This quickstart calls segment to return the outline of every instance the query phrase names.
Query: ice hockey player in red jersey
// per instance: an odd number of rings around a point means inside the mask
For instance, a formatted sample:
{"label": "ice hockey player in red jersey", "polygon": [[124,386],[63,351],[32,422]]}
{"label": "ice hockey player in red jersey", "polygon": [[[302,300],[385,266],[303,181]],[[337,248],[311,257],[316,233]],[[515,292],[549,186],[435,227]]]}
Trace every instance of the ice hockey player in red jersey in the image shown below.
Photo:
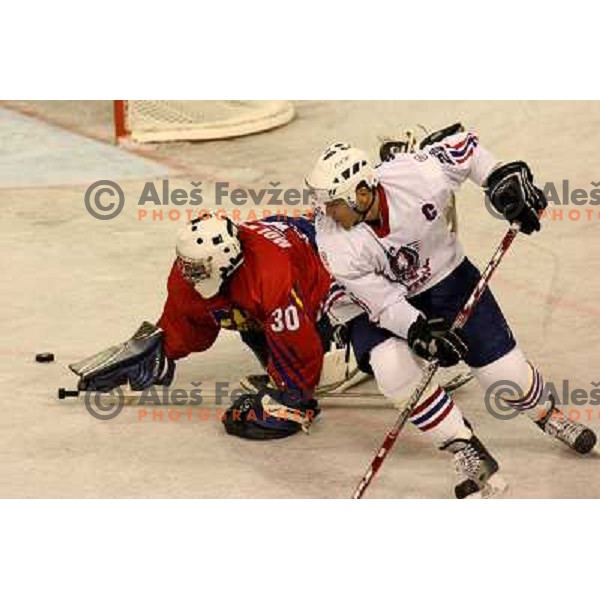
{"label": "ice hockey player in red jersey", "polygon": [[330,305],[345,296],[323,266],[314,247],[314,224],[306,219],[275,219],[236,224],[212,212],[187,224],[177,239],[175,260],[168,279],[168,297],[156,327],[146,323],[127,344],[128,348],[107,361],[103,352],[71,367],[81,377],[80,389],[107,391],[125,383],[138,390],[154,384],[168,385],[173,379],[176,360],[211,348],[222,328],[237,330],[259,359],[269,376],[270,383],[256,392],[240,396],[226,412],[223,420],[227,433],[253,439],[267,439],[284,437],[308,428],[319,410],[314,394],[322,371],[324,355],[333,339],[333,328],[327,314]]}
{"label": "ice hockey player in red jersey", "polygon": [[[332,284],[331,278],[322,265],[307,236],[291,222],[257,221],[236,226],[230,220],[212,215],[192,221],[182,232],[177,242],[177,259],[169,276],[167,301],[158,325],[164,332],[166,356],[174,360],[212,346],[221,327],[239,330],[246,343],[254,348],[274,385],[266,395],[250,395],[239,400],[226,414],[225,425],[229,432],[246,437],[274,437],[295,431],[313,416],[318,407],[313,397],[321,371],[324,349],[317,323],[327,330],[330,324],[322,312]],[[286,419],[277,417],[278,404],[291,407]],[[270,418],[264,401],[274,400],[274,416]],[[243,417],[255,411],[248,420]]]}

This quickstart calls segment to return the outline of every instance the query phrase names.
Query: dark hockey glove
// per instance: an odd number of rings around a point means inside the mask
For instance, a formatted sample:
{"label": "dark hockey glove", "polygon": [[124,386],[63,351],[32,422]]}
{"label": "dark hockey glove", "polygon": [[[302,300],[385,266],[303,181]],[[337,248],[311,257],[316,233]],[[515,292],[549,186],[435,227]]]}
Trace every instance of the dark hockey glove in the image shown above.
{"label": "dark hockey glove", "polygon": [[305,400],[284,391],[267,387],[255,394],[244,394],[234,401],[223,416],[223,422],[226,432],[231,435],[248,439],[263,440],[277,439],[287,437],[301,431],[307,432],[313,420],[321,412],[315,399]]}
{"label": "dark hockey glove", "polygon": [[428,361],[437,360],[442,367],[449,367],[455,365],[464,358],[467,352],[467,347],[459,330],[450,330],[446,327],[443,319],[432,319],[428,320],[420,315],[415,322],[409,328],[407,341],[412,351],[420,357]]}
{"label": "dark hockey glove", "polygon": [[489,175],[485,191],[493,207],[511,223],[518,222],[521,227],[520,232],[530,234],[534,231],[539,231],[541,227],[539,213],[547,207],[547,201],[542,191],[533,184],[533,177],[527,163],[520,161],[516,161],[502,165]]}

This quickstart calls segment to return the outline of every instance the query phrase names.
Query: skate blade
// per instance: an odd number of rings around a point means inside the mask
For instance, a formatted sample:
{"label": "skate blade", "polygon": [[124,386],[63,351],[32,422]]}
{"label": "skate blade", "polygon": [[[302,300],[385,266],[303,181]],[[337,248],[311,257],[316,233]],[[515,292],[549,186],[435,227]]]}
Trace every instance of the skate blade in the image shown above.
{"label": "skate blade", "polygon": [[596,443],[596,445],[590,450],[589,455],[595,456],[596,457],[600,457],[600,448],[598,443]]}
{"label": "skate blade", "polygon": [[504,496],[508,490],[508,484],[501,475],[496,473],[490,477],[483,488],[479,491],[467,497],[466,499],[485,499],[500,498]]}

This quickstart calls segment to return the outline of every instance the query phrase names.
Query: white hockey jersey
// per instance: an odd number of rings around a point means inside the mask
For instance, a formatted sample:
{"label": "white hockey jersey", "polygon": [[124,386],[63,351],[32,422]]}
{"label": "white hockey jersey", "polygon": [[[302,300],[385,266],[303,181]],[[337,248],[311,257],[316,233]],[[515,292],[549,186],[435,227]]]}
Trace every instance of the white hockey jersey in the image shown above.
{"label": "white hockey jersey", "polygon": [[347,308],[341,318],[347,320],[366,310],[372,321],[405,339],[409,327],[419,315],[419,311],[410,305],[405,299],[422,292],[440,282],[460,264],[464,257],[462,246],[454,233],[449,232],[444,213],[453,193],[468,178],[481,187],[489,174],[499,163],[486,149],[482,148],[475,133],[467,132],[457,134],[415,153],[400,154],[393,160],[378,167],[380,212],[381,218],[378,226],[362,223],[347,231],[325,215],[318,215],[316,225],[318,246],[324,263],[331,273],[353,298],[357,305]]}

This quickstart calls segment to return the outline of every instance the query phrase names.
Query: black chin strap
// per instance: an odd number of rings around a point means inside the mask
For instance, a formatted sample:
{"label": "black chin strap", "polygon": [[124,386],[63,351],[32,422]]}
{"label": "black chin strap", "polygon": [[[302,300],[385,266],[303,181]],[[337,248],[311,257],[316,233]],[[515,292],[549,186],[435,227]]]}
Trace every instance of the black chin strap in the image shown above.
{"label": "black chin strap", "polygon": [[355,207],[351,207],[354,212],[360,216],[358,223],[361,223],[365,221],[367,215],[373,206],[375,202],[377,191],[377,186],[371,188],[372,194],[372,199],[368,207],[362,211]]}

